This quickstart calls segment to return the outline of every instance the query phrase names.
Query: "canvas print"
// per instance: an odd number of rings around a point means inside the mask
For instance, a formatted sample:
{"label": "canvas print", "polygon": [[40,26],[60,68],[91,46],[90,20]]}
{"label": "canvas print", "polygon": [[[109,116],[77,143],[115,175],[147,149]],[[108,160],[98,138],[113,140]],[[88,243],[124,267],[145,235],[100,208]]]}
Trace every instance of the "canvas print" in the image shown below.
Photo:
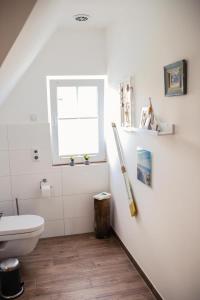
{"label": "canvas print", "polygon": [[144,149],[138,147],[137,150],[137,179],[149,186],[151,186],[152,180],[152,157],[151,152]]}

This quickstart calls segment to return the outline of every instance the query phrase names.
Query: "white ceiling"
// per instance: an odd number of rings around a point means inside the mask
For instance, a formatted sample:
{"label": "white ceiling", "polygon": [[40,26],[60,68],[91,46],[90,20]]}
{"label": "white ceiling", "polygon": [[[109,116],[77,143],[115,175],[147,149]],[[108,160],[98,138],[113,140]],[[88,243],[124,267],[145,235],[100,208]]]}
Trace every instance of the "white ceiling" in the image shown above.
{"label": "white ceiling", "polygon": [[[114,22],[115,22],[119,19],[130,10],[130,5],[136,0],[62,0],[59,5],[62,10],[63,14],[62,18],[59,25],[69,27],[78,27],[82,26],[87,27],[97,27],[104,28],[110,26]],[[88,22],[84,23],[80,23],[76,22],[73,18],[74,15],[81,13],[89,14],[91,17]]]}

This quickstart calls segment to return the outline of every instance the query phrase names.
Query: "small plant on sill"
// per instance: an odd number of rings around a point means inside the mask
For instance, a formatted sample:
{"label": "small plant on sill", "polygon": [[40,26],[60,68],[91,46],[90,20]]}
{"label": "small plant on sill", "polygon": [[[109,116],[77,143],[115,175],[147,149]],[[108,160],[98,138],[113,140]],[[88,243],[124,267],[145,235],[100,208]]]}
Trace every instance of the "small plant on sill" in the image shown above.
{"label": "small plant on sill", "polygon": [[70,159],[70,166],[74,166],[75,164],[74,160],[75,160],[73,156],[71,156]]}
{"label": "small plant on sill", "polygon": [[85,162],[84,161],[85,165],[89,165],[90,163],[89,158],[91,157],[87,154],[84,154],[84,157],[83,155]]}

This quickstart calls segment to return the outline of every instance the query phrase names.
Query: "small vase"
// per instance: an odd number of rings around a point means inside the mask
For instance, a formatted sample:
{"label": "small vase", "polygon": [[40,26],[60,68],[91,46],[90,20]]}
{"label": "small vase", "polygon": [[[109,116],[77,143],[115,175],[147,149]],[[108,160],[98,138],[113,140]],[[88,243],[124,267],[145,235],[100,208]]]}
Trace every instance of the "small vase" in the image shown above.
{"label": "small vase", "polygon": [[85,162],[85,165],[89,165],[90,163],[90,161],[89,160],[85,160],[84,164]]}

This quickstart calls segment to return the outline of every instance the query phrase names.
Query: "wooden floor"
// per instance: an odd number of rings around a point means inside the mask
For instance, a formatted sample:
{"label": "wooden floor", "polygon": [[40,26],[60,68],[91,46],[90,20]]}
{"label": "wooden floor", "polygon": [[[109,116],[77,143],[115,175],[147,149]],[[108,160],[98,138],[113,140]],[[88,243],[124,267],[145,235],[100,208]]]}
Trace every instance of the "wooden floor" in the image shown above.
{"label": "wooden floor", "polygon": [[37,247],[32,254],[22,259],[22,278],[25,283],[25,293],[18,299],[25,300],[81,300],[92,299],[107,300],[117,300],[121,299],[128,300],[150,300],[155,299],[142,279],[126,255],[116,239],[112,236],[110,239],[96,240],[93,234],[85,234],[82,235],[44,239],[40,241]]}

